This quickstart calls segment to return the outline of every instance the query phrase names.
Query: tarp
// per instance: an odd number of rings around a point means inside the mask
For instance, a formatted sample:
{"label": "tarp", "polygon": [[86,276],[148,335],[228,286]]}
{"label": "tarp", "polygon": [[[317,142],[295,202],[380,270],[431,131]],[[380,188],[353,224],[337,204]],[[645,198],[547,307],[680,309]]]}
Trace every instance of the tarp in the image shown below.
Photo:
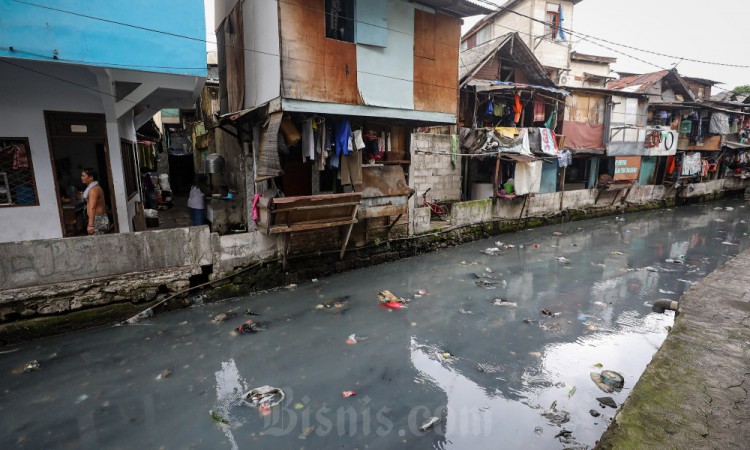
{"label": "tarp", "polygon": [[586,122],[563,121],[563,133],[566,137],[564,147],[573,150],[596,150],[605,151],[603,143],[604,124],[593,124]]}
{"label": "tarp", "polygon": [[726,113],[715,112],[711,114],[709,129],[709,133],[723,135],[731,134],[730,133],[729,117]]}
{"label": "tarp", "polygon": [[255,181],[258,182],[277,177],[284,173],[281,167],[278,151],[278,141],[279,129],[283,113],[279,112],[270,115],[268,125],[261,129],[260,138],[260,145],[257,154]]}
{"label": "tarp", "polygon": [[541,187],[542,167],[543,161],[536,161],[534,162],[522,163],[520,162],[516,163],[514,178],[514,190],[517,195],[525,195],[531,193],[538,193]]}

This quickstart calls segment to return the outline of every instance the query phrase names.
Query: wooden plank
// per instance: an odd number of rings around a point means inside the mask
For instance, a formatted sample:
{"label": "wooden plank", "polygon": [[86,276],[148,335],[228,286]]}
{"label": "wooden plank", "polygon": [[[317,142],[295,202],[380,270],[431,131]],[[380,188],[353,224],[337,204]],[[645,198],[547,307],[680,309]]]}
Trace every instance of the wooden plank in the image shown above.
{"label": "wooden plank", "polygon": [[[414,110],[441,112],[451,114],[457,114],[458,108],[458,69],[461,20],[441,13],[432,14],[417,10],[415,14],[415,46],[418,41],[424,42],[434,35],[434,58],[429,58],[429,51],[424,51],[424,44],[421,51],[415,51],[414,58]],[[434,20],[434,32],[427,32],[421,22]]]}
{"label": "wooden plank", "polygon": [[275,225],[269,230],[271,234],[285,233],[315,230],[352,224],[359,222],[355,219],[347,220],[332,222],[314,223],[298,224],[289,226],[281,225]]}
{"label": "wooden plank", "polygon": [[398,215],[402,215],[408,212],[408,205],[389,205],[387,206],[367,207],[358,209],[358,219],[366,219],[380,217],[384,217]]}

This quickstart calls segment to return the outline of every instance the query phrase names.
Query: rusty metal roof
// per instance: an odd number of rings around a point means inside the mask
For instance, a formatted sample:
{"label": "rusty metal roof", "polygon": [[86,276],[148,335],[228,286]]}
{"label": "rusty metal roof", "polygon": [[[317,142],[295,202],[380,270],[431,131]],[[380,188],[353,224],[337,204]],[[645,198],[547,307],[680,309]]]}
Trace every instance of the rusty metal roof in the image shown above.
{"label": "rusty metal roof", "polygon": [[611,57],[602,56],[586,54],[573,51],[570,55],[571,60],[579,61],[584,62],[602,64],[609,64],[617,62],[617,58]]}
{"label": "rusty metal roof", "polygon": [[463,51],[459,55],[459,79],[462,86],[472,80],[473,75],[495,56],[507,50],[512,57],[507,54],[502,57],[504,66],[509,64],[505,61],[510,60],[516,62],[509,65],[515,66],[523,72],[533,84],[551,87],[555,87],[544,68],[527,45],[523,42],[518,33],[510,33]]}
{"label": "rusty metal roof", "polygon": [[638,92],[645,93],[658,82],[662,80],[670,71],[664,71],[654,72],[641,75],[633,75],[614,80],[607,84],[607,89],[619,90],[623,90],[627,88],[638,87],[630,92]]}
{"label": "rusty metal roof", "polygon": [[492,13],[493,10],[479,2],[474,0],[419,0],[416,2],[425,5],[447,14],[457,17],[465,17]]}

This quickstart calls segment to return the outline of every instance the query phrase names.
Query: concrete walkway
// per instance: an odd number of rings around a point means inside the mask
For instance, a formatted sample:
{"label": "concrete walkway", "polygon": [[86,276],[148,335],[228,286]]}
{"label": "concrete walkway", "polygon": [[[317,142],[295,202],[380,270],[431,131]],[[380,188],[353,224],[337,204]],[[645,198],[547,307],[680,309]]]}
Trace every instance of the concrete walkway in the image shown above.
{"label": "concrete walkway", "polygon": [[712,273],[685,293],[680,302],[680,311],[674,327],[598,445],[601,449],[699,449],[707,448],[726,449],[745,449],[750,447],[750,399],[747,394],[750,387],[750,251],[745,251]]}

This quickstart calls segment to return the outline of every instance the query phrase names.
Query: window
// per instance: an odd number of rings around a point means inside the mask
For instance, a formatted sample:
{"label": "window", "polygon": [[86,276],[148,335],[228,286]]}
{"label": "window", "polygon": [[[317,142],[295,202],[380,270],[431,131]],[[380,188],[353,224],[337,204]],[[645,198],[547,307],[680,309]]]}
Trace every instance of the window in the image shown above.
{"label": "window", "polygon": [[24,138],[0,138],[0,207],[11,206],[30,206],[39,205],[28,139]]}
{"label": "window", "polygon": [[354,0],[325,0],[325,29],[327,38],[350,42],[354,42]]}
{"label": "window", "polygon": [[126,192],[126,197],[129,199],[138,192],[138,168],[135,161],[134,143],[125,140],[121,140],[121,149]]}
{"label": "window", "polygon": [[479,45],[491,40],[491,33],[492,29],[490,23],[479,30],[476,34],[476,40],[475,45]]}
{"label": "window", "polygon": [[560,20],[560,5],[547,3],[547,9],[545,20],[545,36],[549,39],[557,39],[559,34]]}

